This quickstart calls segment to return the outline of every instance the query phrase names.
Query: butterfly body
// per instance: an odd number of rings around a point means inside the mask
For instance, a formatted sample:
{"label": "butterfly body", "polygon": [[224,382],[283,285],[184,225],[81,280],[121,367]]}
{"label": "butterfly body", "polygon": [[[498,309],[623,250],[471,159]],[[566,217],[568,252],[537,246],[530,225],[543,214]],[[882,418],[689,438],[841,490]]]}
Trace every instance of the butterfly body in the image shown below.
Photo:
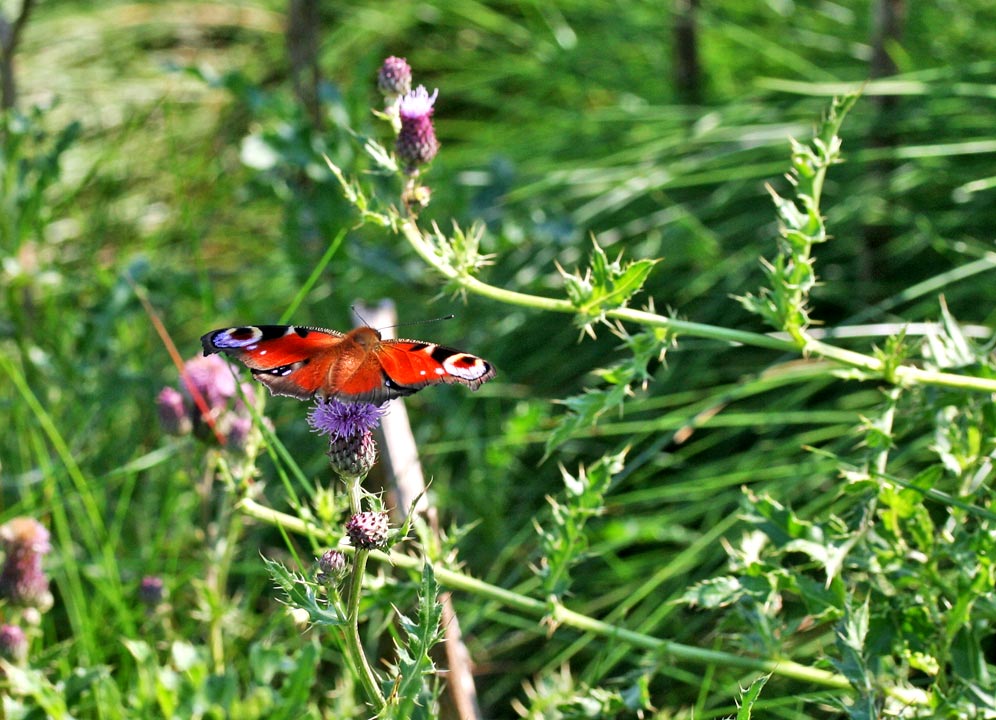
{"label": "butterfly body", "polygon": [[235,327],[215,330],[204,335],[201,340],[205,354],[225,353],[248,367],[256,379],[268,387],[272,394],[307,399],[317,396],[351,402],[381,403],[389,399],[409,395],[430,384],[463,384],[475,390],[496,375],[493,366],[479,357],[432,343],[404,339],[384,340],[378,331],[369,327],[360,327],[346,333],[321,328],[277,325]]}

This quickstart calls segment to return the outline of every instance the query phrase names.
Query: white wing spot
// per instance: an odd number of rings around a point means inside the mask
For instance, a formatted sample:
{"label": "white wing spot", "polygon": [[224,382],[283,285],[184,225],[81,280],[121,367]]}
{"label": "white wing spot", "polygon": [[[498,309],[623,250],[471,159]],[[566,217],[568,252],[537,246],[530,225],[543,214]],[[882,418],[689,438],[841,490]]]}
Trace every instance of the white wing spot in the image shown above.
{"label": "white wing spot", "polygon": [[426,371],[425,370],[421,370],[423,371],[420,371],[420,375],[424,376],[426,375]]}
{"label": "white wing spot", "polygon": [[[260,352],[260,356],[266,355],[268,351],[264,349]],[[253,346],[246,349],[250,350],[255,350],[257,346]]]}
{"label": "white wing spot", "polygon": [[435,369],[435,371],[434,371],[436,375],[443,375],[447,372],[446,371],[443,367],[440,367]]}

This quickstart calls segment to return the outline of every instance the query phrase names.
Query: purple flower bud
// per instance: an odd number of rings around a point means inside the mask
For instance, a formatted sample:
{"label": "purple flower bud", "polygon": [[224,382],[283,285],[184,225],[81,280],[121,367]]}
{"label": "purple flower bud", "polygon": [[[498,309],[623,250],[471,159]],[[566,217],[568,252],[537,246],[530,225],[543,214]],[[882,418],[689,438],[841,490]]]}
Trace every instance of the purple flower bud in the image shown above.
{"label": "purple flower bud", "polygon": [[157,409],[161,425],[166,432],[173,435],[185,435],[192,431],[192,421],[182,393],[172,387],[164,387],[157,398]]}
{"label": "purple flower bud", "polygon": [[36,608],[43,612],[51,607],[53,600],[48,588],[48,580],[42,569],[42,557],[51,550],[50,535],[46,528],[32,518],[17,517],[0,527],[0,539],[6,552],[6,556],[3,567],[0,571],[0,597],[5,598],[14,605]]}
{"label": "purple flower bud", "polygon": [[21,664],[26,660],[28,652],[28,642],[24,631],[18,626],[5,624],[0,626],[0,657],[14,664]]}
{"label": "purple flower bud", "polygon": [[358,513],[352,516],[345,526],[346,531],[352,545],[359,548],[371,549],[384,547],[388,538],[389,528],[387,513],[368,511]]}
{"label": "purple flower bud", "polygon": [[144,576],[138,590],[138,598],[144,604],[150,607],[154,607],[158,605],[163,601],[164,595],[164,582],[160,577],[154,576]]}
{"label": "purple flower bud", "polygon": [[401,129],[396,142],[396,154],[405,163],[407,174],[414,174],[419,165],[430,162],[436,155],[440,146],[435,134],[431,118],[434,110],[434,103],[438,95],[438,89],[430,96],[424,86],[419,85],[417,89],[402,97],[399,106],[399,114],[401,121]]}
{"label": "purple flower bud", "polygon": [[411,87],[412,70],[405,58],[391,56],[384,60],[378,74],[378,88],[389,102],[395,97],[408,94]]}
{"label": "purple flower bud", "polygon": [[348,571],[348,563],[346,557],[341,551],[330,549],[324,553],[318,561],[319,572],[316,578],[319,583],[323,585],[330,586],[342,580]]}

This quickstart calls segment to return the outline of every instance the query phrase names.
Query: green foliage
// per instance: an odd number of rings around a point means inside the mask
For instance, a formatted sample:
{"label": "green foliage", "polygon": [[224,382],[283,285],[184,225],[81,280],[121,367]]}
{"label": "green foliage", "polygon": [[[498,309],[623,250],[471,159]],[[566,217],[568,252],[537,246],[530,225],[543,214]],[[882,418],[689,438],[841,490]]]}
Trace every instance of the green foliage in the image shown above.
{"label": "green foliage", "polygon": [[525,692],[529,704],[518,703],[517,710],[520,716],[532,720],[580,720],[584,718],[618,718],[638,716],[653,709],[650,701],[649,678],[646,674],[637,675],[629,684],[618,683],[619,687],[590,687],[573,679],[566,667],[557,672],[551,673],[527,685]]}
{"label": "green foliage", "polygon": [[[214,669],[203,647],[181,641],[175,641],[161,659],[157,650],[143,641],[130,639],[125,644],[137,667],[136,686],[127,693],[130,711],[143,716],[181,717],[234,716],[249,718],[301,716],[313,712],[310,702],[310,690],[317,677],[320,654],[314,642],[304,642],[289,655],[260,644],[254,644],[249,648],[246,667],[230,668],[220,672]],[[239,676],[244,671],[250,674],[244,679]]]}
{"label": "green foliage", "polygon": [[[36,106],[26,113],[11,109],[0,114],[0,163],[5,170],[0,176],[0,195],[3,199],[3,220],[0,224],[0,248],[11,261],[24,242],[36,242],[42,239],[46,227],[53,219],[53,212],[63,204],[52,196],[51,190],[61,178],[61,163],[66,152],[78,139],[82,128],[80,122],[71,122],[55,132],[47,130],[46,111]],[[13,275],[10,279],[16,286],[19,275],[22,283],[32,279],[32,268],[16,268],[7,261],[4,270]]]}
{"label": "green foliage", "polygon": [[622,413],[625,401],[634,395],[634,386],[646,386],[652,378],[651,365],[655,362],[663,362],[668,345],[672,342],[672,333],[663,328],[649,328],[632,335],[621,325],[611,328],[613,334],[621,338],[628,354],[611,367],[594,369],[595,374],[606,383],[604,388],[588,388],[580,395],[569,397],[560,402],[570,411],[558,419],[557,424],[547,436],[545,458],[567,440],[593,427],[604,414],[613,410]]}
{"label": "green foliage", "polygon": [[570,567],[584,559],[587,546],[585,526],[589,519],[601,513],[614,476],[623,469],[626,451],[613,456],[604,456],[587,468],[581,467],[576,477],[561,467],[565,489],[562,502],[549,497],[550,514],[548,519],[536,522],[536,529],[540,536],[541,559],[536,573],[542,578],[544,594],[561,598],[570,590]]}

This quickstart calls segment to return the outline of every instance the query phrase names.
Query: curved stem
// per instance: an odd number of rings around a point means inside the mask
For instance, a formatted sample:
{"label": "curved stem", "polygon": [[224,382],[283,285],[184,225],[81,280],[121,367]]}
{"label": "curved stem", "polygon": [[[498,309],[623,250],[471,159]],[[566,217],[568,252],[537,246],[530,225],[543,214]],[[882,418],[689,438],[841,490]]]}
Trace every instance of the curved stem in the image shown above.
{"label": "curved stem", "polygon": [[[645,326],[666,328],[679,335],[685,335],[806,355],[816,355],[880,378],[885,370],[884,362],[872,356],[838,347],[803,335],[802,343],[768,334],[739,330],[681,320],[646,311],[627,308],[618,308],[605,311],[607,318],[640,324]],[[578,310],[567,300],[539,296],[503,289],[483,282],[475,277],[460,273],[440,259],[429,242],[412,219],[403,219],[400,224],[400,231],[420,256],[438,272],[464,289],[484,297],[508,304],[540,310],[573,314]],[[902,365],[894,369],[895,380],[900,384],[942,386],[971,391],[996,392],[996,380],[921,369],[910,365]]]}
{"label": "curved stem", "polygon": [[[491,584],[433,563],[433,570],[438,581],[449,589],[463,590],[489,599],[556,626],[567,626],[654,652],[658,655],[699,664],[720,664],[797,679],[831,689],[849,689],[850,682],[842,675],[785,659],[771,658],[754,658],[716,650],[709,650],[670,641],[626,629],[570,610],[558,602],[544,602]],[[241,511],[259,520],[299,534],[332,539],[325,530],[301,519],[269,508],[249,499],[243,499],[238,506]],[[357,559],[362,555],[393,566],[420,572],[426,560],[393,552],[368,551],[341,548],[345,553],[353,552]],[[885,690],[886,694],[906,704],[925,705],[928,701],[928,695],[918,688],[893,687]]]}

